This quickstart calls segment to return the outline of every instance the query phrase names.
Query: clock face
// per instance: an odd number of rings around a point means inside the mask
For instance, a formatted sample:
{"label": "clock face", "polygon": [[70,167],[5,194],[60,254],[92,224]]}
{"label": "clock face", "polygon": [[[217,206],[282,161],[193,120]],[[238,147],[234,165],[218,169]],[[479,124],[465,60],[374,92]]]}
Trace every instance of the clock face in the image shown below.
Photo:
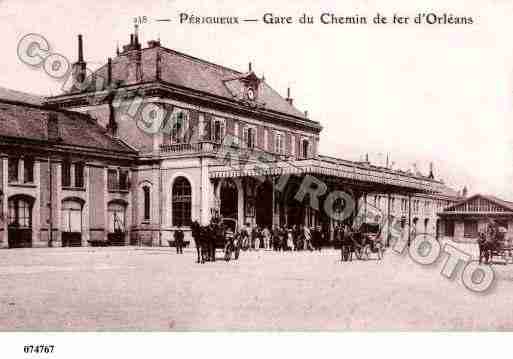
{"label": "clock face", "polygon": [[250,100],[254,100],[255,96],[255,93],[253,89],[251,88],[250,87],[247,91],[247,96]]}

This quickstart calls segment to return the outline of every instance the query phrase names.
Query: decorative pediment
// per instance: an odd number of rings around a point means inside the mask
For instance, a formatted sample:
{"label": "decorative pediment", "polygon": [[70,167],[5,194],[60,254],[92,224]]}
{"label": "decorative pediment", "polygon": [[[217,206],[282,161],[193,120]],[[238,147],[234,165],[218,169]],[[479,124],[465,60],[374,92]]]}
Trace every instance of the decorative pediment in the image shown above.
{"label": "decorative pediment", "polygon": [[444,212],[454,212],[483,213],[487,213],[491,212],[495,213],[500,212],[513,212],[513,203],[502,200],[492,196],[486,196],[478,194],[468,198],[445,209]]}
{"label": "decorative pediment", "polygon": [[245,101],[256,102],[258,98],[260,90],[261,79],[257,77],[253,71],[233,77],[225,79],[223,82],[230,92],[234,98],[237,98],[238,100]]}

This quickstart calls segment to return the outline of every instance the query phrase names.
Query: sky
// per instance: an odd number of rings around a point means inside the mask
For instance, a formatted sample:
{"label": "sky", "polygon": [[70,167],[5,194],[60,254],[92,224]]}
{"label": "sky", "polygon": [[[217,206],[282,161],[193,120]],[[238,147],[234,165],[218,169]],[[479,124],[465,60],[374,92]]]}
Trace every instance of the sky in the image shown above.
{"label": "sky", "polygon": [[[513,116],[513,2],[500,0],[488,1],[417,1],[271,1],[247,1],[237,0],[211,1],[121,0],[106,1],[44,0],[0,0],[1,37],[3,50],[0,59],[0,86],[43,95],[58,95],[63,84],[51,78],[42,70],[28,67],[17,58],[18,41],[27,33],[39,33],[49,40],[51,50],[75,61],[77,55],[76,34],[83,33],[85,58],[93,70],[115,54],[116,44],[127,44],[135,16],[147,16],[149,22],[140,26],[140,37],[143,42],[160,37],[163,46],[246,72],[250,60],[257,75],[265,74],[266,81],[282,95],[289,86],[297,108],[308,111],[310,118],[322,123],[320,153],[359,161],[367,152],[371,162],[383,165],[388,155],[395,168],[408,169],[415,165],[426,174],[432,161],[436,176],[457,190],[467,186],[470,193],[487,193],[513,201],[513,148],[511,120]],[[370,22],[378,12],[389,19],[395,14],[412,18],[418,13],[451,14],[473,18],[473,25],[388,24],[384,25],[321,24],[318,17],[323,13],[332,13],[338,16],[366,16]],[[237,16],[241,19],[260,19],[236,25],[179,24],[179,13],[200,16]],[[315,17],[315,24],[264,24],[261,20],[265,13],[296,18],[306,13]],[[172,19],[157,23],[156,19]]]}

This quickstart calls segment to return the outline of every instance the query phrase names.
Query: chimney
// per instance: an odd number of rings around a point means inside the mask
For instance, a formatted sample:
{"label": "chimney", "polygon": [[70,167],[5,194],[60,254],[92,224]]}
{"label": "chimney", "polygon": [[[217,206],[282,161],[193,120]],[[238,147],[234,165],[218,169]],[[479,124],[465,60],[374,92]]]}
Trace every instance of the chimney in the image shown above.
{"label": "chimney", "polygon": [[82,36],[80,33],[78,36],[78,62],[82,62],[84,61],[83,56],[83,41]]}
{"label": "chimney", "polygon": [[[286,101],[291,105],[293,104],[293,100],[290,95],[291,95],[290,87],[288,88],[287,89],[287,96]],[[306,115],[305,116],[306,118]]]}
{"label": "chimney", "polygon": [[433,163],[434,162],[431,162],[430,165],[430,169],[428,177],[431,179],[434,179]]}
{"label": "chimney", "polygon": [[107,71],[107,85],[110,86],[112,82],[112,60],[109,56],[108,60]]}
{"label": "chimney", "polygon": [[306,109],[304,112],[305,118],[308,118],[308,112]]}
{"label": "chimney", "polygon": [[134,43],[136,46],[140,45],[139,42],[138,25],[139,24],[135,24],[134,27]]}
{"label": "chimney", "polygon": [[86,75],[86,62],[84,61],[83,46],[83,39],[81,34],[79,34],[78,37],[78,61],[72,65],[72,75],[75,82],[76,83],[81,83],[85,81]]}
{"label": "chimney", "polygon": [[134,45],[134,34],[130,34],[130,45]]}
{"label": "chimney", "polygon": [[250,61],[248,67],[248,72],[251,72],[252,70],[252,64]]}
{"label": "chimney", "polygon": [[467,186],[463,186],[465,187],[462,189],[462,197],[465,198],[467,197],[468,191]]}
{"label": "chimney", "polygon": [[50,113],[47,113],[47,135],[48,141],[60,141],[61,139],[59,127],[57,114],[52,112],[48,112]]}

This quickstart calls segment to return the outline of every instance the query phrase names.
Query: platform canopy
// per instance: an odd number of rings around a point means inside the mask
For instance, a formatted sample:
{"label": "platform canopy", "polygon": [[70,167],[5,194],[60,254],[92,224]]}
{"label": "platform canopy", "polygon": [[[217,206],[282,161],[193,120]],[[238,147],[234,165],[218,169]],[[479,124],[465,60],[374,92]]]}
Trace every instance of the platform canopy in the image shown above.
{"label": "platform canopy", "polygon": [[243,163],[239,161],[230,163],[225,162],[221,164],[210,167],[209,174],[210,178],[250,177],[254,176],[307,175],[321,176],[329,178],[330,182],[349,183],[353,185],[379,189],[380,191],[387,190],[399,192],[441,193],[445,187],[442,182],[426,177],[416,176],[410,173],[379,167],[366,163],[350,161],[328,157],[320,156],[315,158],[300,160],[275,161],[266,163],[250,161]]}

